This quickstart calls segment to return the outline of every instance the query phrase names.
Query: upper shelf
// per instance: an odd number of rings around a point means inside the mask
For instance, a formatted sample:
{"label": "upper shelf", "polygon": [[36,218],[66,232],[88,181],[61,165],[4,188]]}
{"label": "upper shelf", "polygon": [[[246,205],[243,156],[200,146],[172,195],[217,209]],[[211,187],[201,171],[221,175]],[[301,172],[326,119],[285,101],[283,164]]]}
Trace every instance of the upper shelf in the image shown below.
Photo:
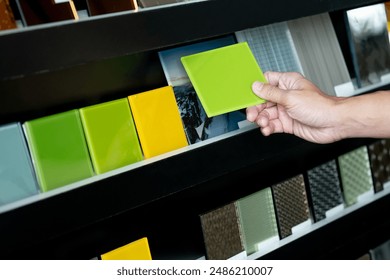
{"label": "upper shelf", "polygon": [[70,67],[104,59],[118,57],[174,45],[233,32],[253,27],[319,13],[347,9],[379,2],[372,0],[314,0],[294,1],[284,0],[263,2],[256,0],[239,1],[235,0],[214,0],[212,1],[197,1],[173,5],[162,6],[158,8],[147,8],[138,10],[83,19],[75,22],[70,21],[25,28],[13,31],[4,31],[0,33],[0,80],[20,78],[35,73],[41,73]]}

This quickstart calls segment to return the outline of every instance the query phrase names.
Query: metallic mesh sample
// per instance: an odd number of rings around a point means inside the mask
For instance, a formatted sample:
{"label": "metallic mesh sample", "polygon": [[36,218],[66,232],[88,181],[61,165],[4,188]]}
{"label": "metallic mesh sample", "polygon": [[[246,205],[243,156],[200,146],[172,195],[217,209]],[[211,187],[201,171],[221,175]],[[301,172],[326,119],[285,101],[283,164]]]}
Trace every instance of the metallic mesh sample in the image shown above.
{"label": "metallic mesh sample", "polygon": [[227,259],[243,251],[243,248],[237,212],[236,203],[232,203],[207,213],[200,216],[207,256],[208,259],[220,260]]}
{"label": "metallic mesh sample", "polygon": [[368,149],[373,180],[374,188],[375,192],[379,192],[379,191],[383,190],[383,186],[386,182],[390,181],[390,139],[383,139],[369,145]]}
{"label": "metallic mesh sample", "polygon": [[326,218],[326,212],[331,209],[343,203],[343,198],[336,163],[335,159],[331,161],[323,164],[312,169],[307,172],[310,192],[310,196],[312,201],[313,213],[315,221],[318,221]]}
{"label": "metallic mesh sample", "polygon": [[276,209],[276,213],[279,229],[280,237],[284,238],[292,234],[292,228],[297,225],[301,224],[309,219],[309,210],[303,175],[299,175],[276,185],[272,186],[272,189],[274,197],[274,201]]}
{"label": "metallic mesh sample", "polygon": [[367,147],[364,146],[338,157],[343,192],[344,196],[344,200],[347,206],[349,206],[356,203],[359,195],[363,194],[373,189],[373,183],[371,173],[370,165],[368,155]]}
{"label": "metallic mesh sample", "polygon": [[267,188],[238,200],[237,204],[243,235],[244,244],[247,254],[251,254],[257,251],[257,244],[268,239],[277,236],[278,238],[278,231],[274,207],[271,188]]}

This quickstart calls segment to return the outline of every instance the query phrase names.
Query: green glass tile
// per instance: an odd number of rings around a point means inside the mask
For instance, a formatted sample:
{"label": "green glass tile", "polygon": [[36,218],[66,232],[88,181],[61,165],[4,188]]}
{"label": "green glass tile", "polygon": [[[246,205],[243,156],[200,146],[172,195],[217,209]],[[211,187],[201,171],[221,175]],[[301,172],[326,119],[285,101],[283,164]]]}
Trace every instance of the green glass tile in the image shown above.
{"label": "green glass tile", "polygon": [[85,133],[88,146],[95,172],[99,174],[127,165],[137,162],[143,159],[142,153],[129,105],[127,98],[117,100],[97,105],[87,107],[80,109],[80,113]]}
{"label": "green glass tile", "polygon": [[244,42],[191,55],[182,57],[181,60],[186,71],[205,110],[208,117],[219,115],[262,103],[265,101],[257,96],[252,92],[251,86],[254,81],[266,81],[258,64],[247,43]]}
{"label": "green glass tile", "polygon": [[5,125],[0,127],[0,206],[12,202],[31,196],[38,193],[38,188],[27,147],[21,127],[19,123],[15,123],[13,124]]}
{"label": "green glass tile", "polygon": [[78,110],[72,110],[67,112],[62,113],[26,122],[25,125],[27,137],[40,186],[43,191],[48,191],[89,177],[93,175],[93,170],[88,151]]}
{"label": "green glass tile", "polygon": [[270,238],[278,236],[278,231],[273,201],[272,193],[270,188],[267,188],[238,200],[238,207],[245,248],[247,254],[251,254],[257,251],[257,244]]}
{"label": "green glass tile", "polygon": [[338,159],[341,179],[344,198],[346,205],[349,206],[356,203],[359,196],[371,190],[374,188],[373,183],[371,172],[367,147],[364,146],[362,147],[340,156]]}

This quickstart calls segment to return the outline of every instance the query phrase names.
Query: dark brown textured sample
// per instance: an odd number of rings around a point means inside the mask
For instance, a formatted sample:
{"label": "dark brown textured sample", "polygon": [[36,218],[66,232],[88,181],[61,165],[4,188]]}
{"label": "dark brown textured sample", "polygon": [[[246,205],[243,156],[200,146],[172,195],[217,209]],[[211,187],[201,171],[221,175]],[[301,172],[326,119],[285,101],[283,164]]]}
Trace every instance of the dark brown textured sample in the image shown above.
{"label": "dark brown textured sample", "polygon": [[390,181],[390,139],[383,139],[378,141],[377,141],[369,146],[368,148],[370,163],[373,179],[375,193],[380,191],[383,190],[383,186],[386,182]]}
{"label": "dark brown textured sample", "polygon": [[314,216],[315,222],[326,218],[326,212],[331,209],[339,205],[343,204],[343,197],[339,178],[337,169],[336,160],[331,161],[323,164],[312,169],[307,172],[308,177],[309,189],[310,190],[309,194],[311,198]]}
{"label": "dark brown textured sample", "polygon": [[309,210],[303,175],[300,175],[280,183],[271,187],[273,192],[280,237],[281,239],[286,237],[292,234],[292,228],[297,225],[301,224],[309,219]]}
{"label": "dark brown textured sample", "polygon": [[77,11],[72,0],[68,2],[60,3],[55,3],[54,0],[37,0],[33,1],[27,0],[17,0],[21,11],[23,22],[24,20],[25,25],[33,25],[66,20],[78,19]]}
{"label": "dark brown textured sample", "polygon": [[237,209],[235,203],[232,203],[207,213],[200,216],[206,250],[207,259],[220,260],[227,259],[243,251],[244,250],[241,237],[240,225],[237,213]]}
{"label": "dark brown textured sample", "polygon": [[135,0],[89,0],[87,1],[89,12],[91,16],[111,13],[124,11],[129,10],[133,10],[138,8],[137,1]]}
{"label": "dark brown textured sample", "polygon": [[17,27],[14,17],[13,12],[10,6],[9,1],[10,0],[0,0],[0,30],[13,29]]}

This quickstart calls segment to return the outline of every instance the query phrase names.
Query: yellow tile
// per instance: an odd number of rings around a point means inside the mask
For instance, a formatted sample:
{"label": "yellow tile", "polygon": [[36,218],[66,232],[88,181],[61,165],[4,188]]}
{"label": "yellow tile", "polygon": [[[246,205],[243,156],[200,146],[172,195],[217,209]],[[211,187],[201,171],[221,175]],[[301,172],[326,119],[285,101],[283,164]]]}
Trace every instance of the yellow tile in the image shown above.
{"label": "yellow tile", "polygon": [[104,260],[152,260],[152,259],[147,238],[145,237],[140,239],[123,246],[101,255],[101,259]]}
{"label": "yellow tile", "polygon": [[188,145],[181,118],[172,87],[164,87],[144,92],[129,96],[130,105],[145,159],[184,147]]}

